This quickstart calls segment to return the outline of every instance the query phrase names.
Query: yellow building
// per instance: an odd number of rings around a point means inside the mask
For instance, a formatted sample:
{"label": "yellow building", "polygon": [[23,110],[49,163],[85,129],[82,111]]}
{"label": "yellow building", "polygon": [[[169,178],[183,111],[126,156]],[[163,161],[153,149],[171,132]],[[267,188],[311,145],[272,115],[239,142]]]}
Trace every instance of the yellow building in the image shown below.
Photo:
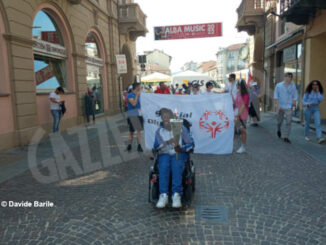
{"label": "yellow building", "polygon": [[[136,73],[135,58],[135,42],[138,36],[143,36],[147,33],[146,24],[146,17],[138,5],[130,1],[104,0],[58,0],[54,1],[46,0],[1,0],[0,5],[0,112],[0,150],[29,143],[36,130],[41,127],[49,133],[51,131],[52,119],[49,106],[49,94],[58,86],[64,87],[67,92],[63,97],[66,103],[67,111],[61,123],[61,129],[65,129],[84,122],[83,103],[83,97],[89,88],[97,97],[97,107],[96,112],[98,116],[112,115],[120,111],[120,90],[124,87],[133,82],[133,77]],[[124,75],[119,87],[115,55],[123,53],[127,56],[128,73]]]}
{"label": "yellow building", "polygon": [[[294,82],[298,90],[299,98],[295,116],[303,120],[303,112],[302,99],[305,89],[309,82],[315,79],[320,80],[326,89],[326,71],[324,64],[326,57],[326,1],[322,0],[311,1],[307,0],[271,0],[267,1],[261,0],[243,0],[238,9],[239,16],[237,26],[239,31],[244,31],[253,36],[253,63],[254,76],[258,77],[262,81],[261,85],[265,95],[264,103],[267,110],[273,110],[273,94],[275,86],[278,82],[282,81],[285,73],[291,71],[294,75]],[[321,106],[322,119],[326,120],[326,102],[324,101]]]}

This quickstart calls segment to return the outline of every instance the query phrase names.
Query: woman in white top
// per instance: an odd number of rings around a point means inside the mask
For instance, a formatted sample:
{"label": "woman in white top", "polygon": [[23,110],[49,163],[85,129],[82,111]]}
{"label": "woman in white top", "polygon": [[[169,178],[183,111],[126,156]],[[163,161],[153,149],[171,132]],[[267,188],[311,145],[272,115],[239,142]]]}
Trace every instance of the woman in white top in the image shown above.
{"label": "woman in white top", "polygon": [[60,94],[64,94],[64,90],[62,87],[58,87],[55,91],[56,92],[51,92],[49,96],[50,101],[50,105],[51,113],[53,117],[53,133],[58,132],[59,130],[59,125],[61,118],[62,114],[60,105],[64,102],[60,99]]}

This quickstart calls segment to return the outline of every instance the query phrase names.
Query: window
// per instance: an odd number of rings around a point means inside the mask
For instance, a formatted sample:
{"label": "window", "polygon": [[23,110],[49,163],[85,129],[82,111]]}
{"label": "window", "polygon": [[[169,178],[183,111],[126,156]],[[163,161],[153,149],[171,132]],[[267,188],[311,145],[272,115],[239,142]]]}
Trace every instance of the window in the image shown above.
{"label": "window", "polygon": [[65,87],[66,87],[66,65],[65,60],[57,59],[38,55],[34,55],[34,65],[35,77],[37,89],[54,89],[60,86]]}
{"label": "window", "polygon": [[35,42],[33,50],[34,50],[34,63],[35,81],[37,90],[40,91],[41,90],[46,92],[51,91],[59,86],[67,88],[67,82],[66,51],[60,31],[57,26],[53,18],[48,14],[44,11],[40,10],[37,14],[34,20],[33,25],[33,38]]}
{"label": "window", "polygon": [[241,69],[245,68],[245,66],[246,64],[244,60],[240,59],[239,58],[238,64],[238,68]]}
{"label": "window", "polygon": [[58,29],[56,24],[52,17],[43,11],[42,10],[37,13],[37,14],[34,20],[33,27],[33,38],[38,40],[42,40],[48,42],[61,45],[61,46],[65,46],[63,44],[62,36],[59,29]]}
{"label": "window", "polygon": [[235,52],[233,51],[231,52],[229,52],[228,57],[230,59],[234,59],[235,57]]}
{"label": "window", "polygon": [[235,67],[235,61],[233,60],[229,60],[228,63],[228,69],[234,69]]}

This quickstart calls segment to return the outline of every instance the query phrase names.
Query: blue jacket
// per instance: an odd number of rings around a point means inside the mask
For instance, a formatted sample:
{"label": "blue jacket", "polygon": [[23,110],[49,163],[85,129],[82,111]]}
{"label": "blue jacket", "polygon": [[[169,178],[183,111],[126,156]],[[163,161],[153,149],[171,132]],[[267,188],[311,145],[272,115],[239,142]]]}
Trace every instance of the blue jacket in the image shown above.
{"label": "blue jacket", "polygon": [[307,93],[304,94],[303,99],[303,105],[318,105],[324,100],[324,96],[320,92],[316,93],[315,94],[312,90],[309,94]]}
{"label": "blue jacket", "polygon": [[[172,155],[176,154],[175,149],[174,151],[174,146],[166,143],[166,141],[170,140],[173,136],[171,131],[166,130],[162,125],[156,132],[155,137],[154,145],[154,149],[160,150],[160,154],[167,154]],[[190,150],[194,148],[194,141],[190,133],[186,127],[182,126],[182,128],[180,140],[179,144],[184,152],[188,152]]]}

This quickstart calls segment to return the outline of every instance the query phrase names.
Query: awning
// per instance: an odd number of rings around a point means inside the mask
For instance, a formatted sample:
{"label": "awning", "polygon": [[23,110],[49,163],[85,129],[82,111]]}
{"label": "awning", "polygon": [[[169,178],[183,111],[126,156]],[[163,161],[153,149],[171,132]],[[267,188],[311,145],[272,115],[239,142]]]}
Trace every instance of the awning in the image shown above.
{"label": "awning", "polygon": [[165,82],[169,82],[171,81],[171,77],[165,74],[160,73],[156,72],[141,78],[141,82],[144,83],[152,83]]}
{"label": "awning", "polygon": [[298,34],[302,34],[304,33],[304,29],[302,28],[295,31],[296,32],[291,33],[285,37],[277,41],[271,45],[267,47],[266,46],[266,50],[268,50],[277,46],[278,46],[283,43],[287,41],[295,36],[300,35]]}

